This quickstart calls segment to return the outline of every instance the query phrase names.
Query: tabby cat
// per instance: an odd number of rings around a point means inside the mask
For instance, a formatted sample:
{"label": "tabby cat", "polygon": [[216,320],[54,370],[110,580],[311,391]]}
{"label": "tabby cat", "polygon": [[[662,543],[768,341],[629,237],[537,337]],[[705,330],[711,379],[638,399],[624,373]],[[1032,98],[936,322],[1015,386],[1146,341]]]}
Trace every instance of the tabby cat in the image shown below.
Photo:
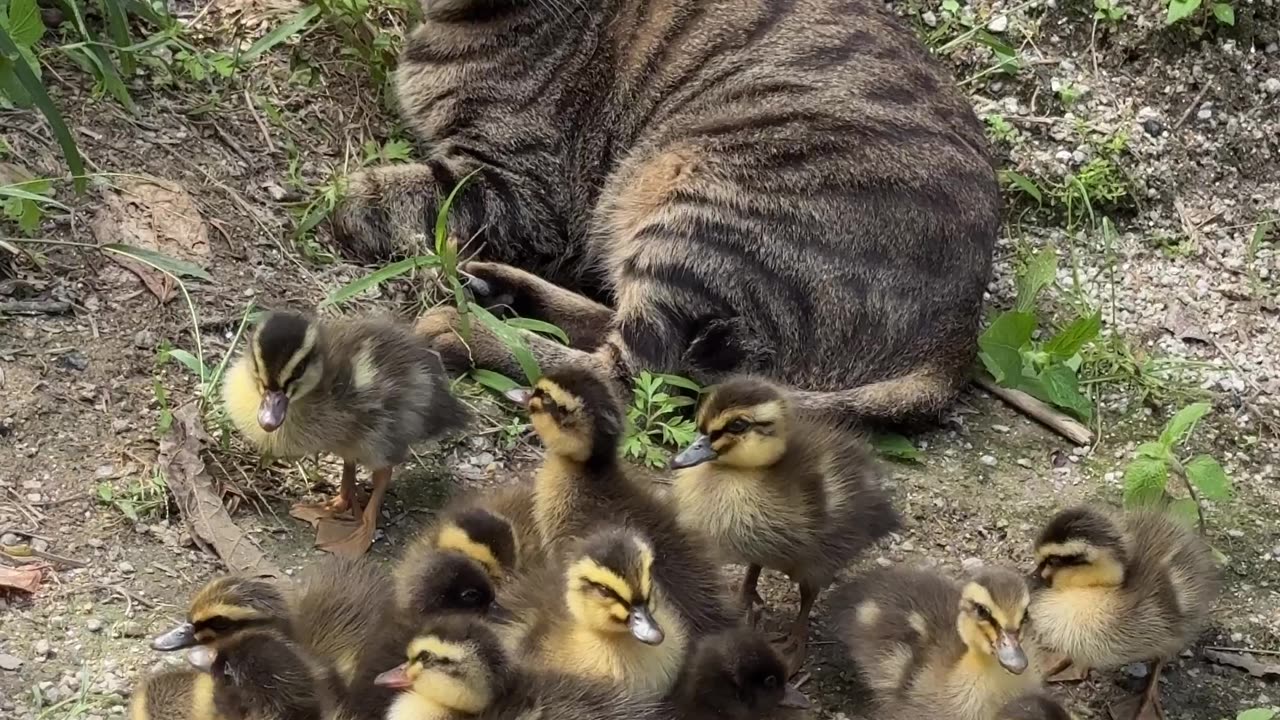
{"label": "tabby cat", "polygon": [[[570,334],[573,348],[530,338],[542,365],[590,361],[622,380],[640,369],[680,373],[707,382],[738,372],[764,374],[795,388],[798,408],[865,420],[895,420],[938,413],[962,387],[974,355],[976,332],[998,226],[999,194],[982,127],[967,102],[916,38],[877,0],[424,0],[425,18],[408,40],[396,77],[402,111],[430,149],[423,164],[377,168],[352,177],[351,195],[334,216],[335,239],[347,254],[369,261],[420,252],[442,198],[469,175],[449,218],[451,236],[478,259],[464,266],[479,301],[559,324]],[[465,345],[452,331],[457,315],[446,307],[420,321],[450,365],[473,364],[518,377],[519,367],[498,339],[477,330]]]}

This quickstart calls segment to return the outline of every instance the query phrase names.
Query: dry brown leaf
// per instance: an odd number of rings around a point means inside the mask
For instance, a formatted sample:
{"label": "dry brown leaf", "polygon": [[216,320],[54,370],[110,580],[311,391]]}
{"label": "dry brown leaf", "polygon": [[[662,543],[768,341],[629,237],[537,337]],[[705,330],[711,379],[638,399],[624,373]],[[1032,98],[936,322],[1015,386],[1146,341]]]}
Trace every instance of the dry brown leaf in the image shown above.
{"label": "dry brown leaf", "polygon": [[1204,649],[1205,657],[1213,662],[1243,670],[1252,676],[1260,678],[1273,677],[1280,677],[1280,664],[1262,662],[1252,655],[1244,653],[1230,652]]}
{"label": "dry brown leaf", "polygon": [[282,22],[302,10],[305,4],[297,0],[220,0],[216,6],[217,11],[222,17],[230,19],[243,37],[255,37],[273,29]]}
{"label": "dry brown leaf", "polygon": [[1205,323],[1203,319],[1197,312],[1178,301],[1174,301],[1170,305],[1161,326],[1181,341],[1192,340],[1206,344],[1211,344],[1211,340],[1204,332]]}
{"label": "dry brown leaf", "polygon": [[[123,181],[116,192],[107,192],[104,206],[98,212],[90,225],[95,238],[101,244],[121,243],[151,250],[173,258],[205,266],[210,252],[207,226],[190,194],[178,184],[170,181],[129,179]],[[108,257],[140,278],[144,285],[164,304],[176,295],[176,284],[171,277],[151,267],[116,253],[107,253]]]}
{"label": "dry brown leaf", "polygon": [[29,593],[35,593],[42,583],[42,570],[46,565],[29,565],[24,567],[14,568],[0,566],[0,589],[20,590]]}
{"label": "dry brown leaf", "polygon": [[220,494],[200,455],[202,444],[206,438],[197,408],[194,403],[175,410],[173,426],[161,441],[158,463],[193,538],[213,548],[228,568],[235,572],[248,572],[280,578],[281,573],[267,558],[260,548],[237,526],[223,506]]}

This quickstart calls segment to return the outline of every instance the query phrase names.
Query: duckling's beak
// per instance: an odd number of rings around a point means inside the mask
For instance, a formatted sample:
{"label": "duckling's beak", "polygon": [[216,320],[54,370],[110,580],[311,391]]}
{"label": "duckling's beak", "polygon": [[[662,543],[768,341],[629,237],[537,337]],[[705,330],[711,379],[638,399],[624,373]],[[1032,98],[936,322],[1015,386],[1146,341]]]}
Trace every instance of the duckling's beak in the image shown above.
{"label": "duckling's beak", "polygon": [[779,703],[779,707],[794,709],[809,709],[811,705],[807,697],[798,689],[788,682],[785,686],[784,696]]}
{"label": "duckling's beak", "polygon": [[1001,629],[998,634],[995,646],[996,656],[1000,665],[1013,674],[1021,674],[1028,668],[1028,659],[1020,644],[1017,634]]}
{"label": "duckling's beak", "polygon": [[262,429],[268,432],[272,432],[279,428],[285,420],[289,399],[283,391],[273,390],[267,392],[263,397],[260,404],[258,415],[258,422]]}
{"label": "duckling's beak", "polygon": [[717,458],[718,454],[712,447],[710,438],[706,435],[699,434],[693,443],[675,456],[670,464],[673,469],[680,469],[693,467]]}
{"label": "duckling's beak", "polygon": [[532,390],[528,388],[513,388],[504,393],[505,397],[512,402],[522,407],[526,408],[533,394]]}
{"label": "duckling's beak", "polygon": [[407,673],[407,662],[384,672],[376,676],[374,680],[374,684],[381,687],[385,687],[393,689],[405,689],[412,686],[412,682]]}
{"label": "duckling's beak", "polygon": [[217,651],[205,645],[197,645],[189,650],[186,656],[189,664],[193,667],[204,672],[209,672],[217,656]]}
{"label": "duckling's beak", "polygon": [[490,603],[485,617],[491,622],[498,624],[509,624],[514,618],[514,614],[507,608],[496,601]]}
{"label": "duckling's beak", "polygon": [[169,631],[155,637],[151,643],[151,647],[155,650],[166,652],[190,647],[197,644],[194,627],[191,623],[185,622]]}
{"label": "duckling's beak", "polygon": [[641,642],[652,646],[661,644],[666,636],[646,606],[639,605],[631,608],[628,620],[628,627],[633,636]]}

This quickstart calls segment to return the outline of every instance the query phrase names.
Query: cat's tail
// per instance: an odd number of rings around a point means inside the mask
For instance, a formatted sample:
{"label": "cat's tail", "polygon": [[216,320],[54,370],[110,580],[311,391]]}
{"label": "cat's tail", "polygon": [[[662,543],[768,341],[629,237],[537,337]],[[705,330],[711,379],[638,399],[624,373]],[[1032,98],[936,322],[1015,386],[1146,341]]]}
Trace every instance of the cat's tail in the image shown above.
{"label": "cat's tail", "polygon": [[951,369],[933,368],[919,368],[905,375],[848,389],[831,391],[793,390],[792,396],[796,409],[805,414],[843,423],[850,422],[873,425],[935,420],[948,408],[968,381],[967,375]]}

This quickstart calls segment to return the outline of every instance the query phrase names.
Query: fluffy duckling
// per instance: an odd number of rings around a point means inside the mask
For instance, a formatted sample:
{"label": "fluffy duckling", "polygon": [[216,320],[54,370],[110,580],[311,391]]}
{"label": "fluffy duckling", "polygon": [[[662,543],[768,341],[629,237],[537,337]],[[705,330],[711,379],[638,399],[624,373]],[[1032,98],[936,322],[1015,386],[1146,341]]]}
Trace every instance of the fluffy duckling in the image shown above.
{"label": "fluffy duckling", "polygon": [[377,681],[385,686],[404,690],[387,713],[387,720],[510,720],[541,717],[562,720],[657,720],[660,706],[631,696],[618,687],[568,675],[531,671],[511,661],[498,637],[479,618],[455,614],[433,617],[408,645],[408,661],[380,675]]}
{"label": "fluffy duckling", "polygon": [[869,571],[840,588],[833,600],[839,631],[860,674],[883,712],[889,713],[902,704],[918,712],[961,720],[989,720],[1008,700],[1039,688],[1042,679],[1031,667],[1020,640],[1031,598],[1025,579],[1012,571],[994,568],[981,570],[962,585],[931,571],[893,568]]}
{"label": "fluffy duckling", "polygon": [[[239,431],[262,452],[275,457],[289,458],[332,451],[344,460],[339,494],[327,503],[295,505],[292,515],[317,524],[317,547],[351,557],[366,552],[376,532],[378,515],[394,466],[404,461],[412,444],[436,438],[461,428],[469,418],[464,406],[452,395],[439,357],[426,338],[416,335],[412,326],[377,320],[314,320],[295,313],[281,312],[269,314],[253,334],[248,348],[229,369],[223,391],[228,414]],[[371,468],[373,491],[362,511],[355,494],[356,465]],[[338,519],[349,510],[355,522]]]}
{"label": "fluffy duckling", "polygon": [[213,683],[210,675],[192,670],[170,670],[147,676],[132,692],[129,714],[130,720],[215,720],[217,716],[213,703]]}
{"label": "fluffy duckling", "polygon": [[1002,707],[996,716],[996,720],[1074,720],[1073,715],[1069,712],[1055,699],[1043,691],[1037,691],[1027,693],[1012,700]]}
{"label": "fluffy duckling", "polygon": [[789,668],[794,674],[804,662],[809,616],[819,594],[861,551],[900,526],[900,519],[879,483],[878,468],[863,440],[845,430],[794,416],[783,388],[757,378],[739,376],[716,387],[707,395],[697,414],[698,438],[675,457],[673,491],[681,525],[702,537],[728,561],[748,566],[741,590],[743,604],[751,609],[758,598],[756,586],[762,567],[783,572],[799,585],[801,603],[783,646]]}
{"label": "fluffy duckling", "polygon": [[808,708],[810,704],[805,696],[787,682],[788,673],[783,660],[765,638],[752,629],[735,629],[709,636],[700,640],[686,662],[678,682],[671,694],[676,716],[684,720],[754,720],[771,716],[780,708]]}
{"label": "fluffy duckling", "polygon": [[515,530],[509,520],[481,506],[471,506],[443,512],[438,523],[420,534],[406,550],[395,566],[396,598],[397,611],[407,618],[421,617],[444,611],[457,611],[488,614],[496,598],[496,589],[506,583],[516,571],[520,549]]}
{"label": "fluffy duckling", "polygon": [[668,561],[642,533],[616,527],[603,529],[565,548],[563,555],[553,565],[523,578],[502,599],[513,620],[504,632],[508,642],[526,661],[562,672],[609,681],[650,698],[667,694],[677,679],[693,635],[690,621],[661,568]]}
{"label": "fluffy duckling", "polygon": [[1059,512],[1042,532],[1035,546],[1038,579],[1045,584],[1034,593],[1035,636],[1044,647],[1063,654],[1079,667],[1112,668],[1142,660],[1151,664],[1146,691],[1111,710],[1117,718],[1163,719],[1158,682],[1163,665],[1192,643],[1208,621],[1210,610],[1220,591],[1220,574],[1209,546],[1194,531],[1155,509],[1116,516],[1094,508],[1078,507]]}

